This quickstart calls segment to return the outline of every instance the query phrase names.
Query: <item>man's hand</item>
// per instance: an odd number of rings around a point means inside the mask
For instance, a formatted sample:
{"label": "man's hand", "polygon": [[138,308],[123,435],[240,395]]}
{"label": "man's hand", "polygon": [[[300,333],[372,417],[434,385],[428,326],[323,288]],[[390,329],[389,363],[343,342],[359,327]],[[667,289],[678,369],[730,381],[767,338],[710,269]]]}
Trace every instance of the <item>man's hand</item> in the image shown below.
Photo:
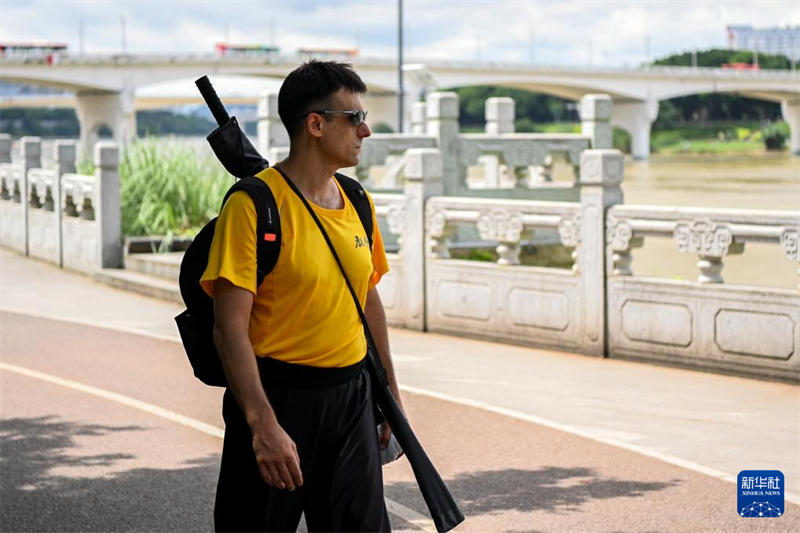
{"label": "man's hand", "polygon": [[279,424],[261,383],[255,355],[248,336],[248,327],[254,294],[235,285],[226,279],[220,278],[214,282],[214,303],[215,321],[214,338],[231,389],[250,427],[253,438],[253,448],[261,476],[266,483],[277,488],[293,490],[303,484],[299,458],[295,444]]}
{"label": "man's hand", "polygon": [[292,491],[303,485],[303,481],[299,457],[295,443],[283,429],[276,423],[264,423],[255,427],[252,431],[253,437],[253,448],[260,473],[265,482],[271,486]]}
{"label": "man's hand", "polygon": [[[386,449],[391,439],[392,431],[388,423],[385,421],[380,425],[379,448],[382,451]],[[404,417],[407,417],[401,400],[400,399],[399,393],[392,393]],[[404,455],[404,450],[397,457],[398,459]]]}

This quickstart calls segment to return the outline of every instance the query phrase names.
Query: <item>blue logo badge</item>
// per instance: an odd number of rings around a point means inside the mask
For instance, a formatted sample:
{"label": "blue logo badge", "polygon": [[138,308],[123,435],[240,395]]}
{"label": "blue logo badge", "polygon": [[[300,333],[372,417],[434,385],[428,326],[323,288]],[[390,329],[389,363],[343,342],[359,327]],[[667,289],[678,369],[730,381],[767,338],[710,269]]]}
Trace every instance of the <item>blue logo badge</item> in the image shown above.
{"label": "blue logo badge", "polygon": [[784,476],[782,472],[775,470],[751,470],[738,473],[738,514],[742,517],[781,517],[784,512]]}

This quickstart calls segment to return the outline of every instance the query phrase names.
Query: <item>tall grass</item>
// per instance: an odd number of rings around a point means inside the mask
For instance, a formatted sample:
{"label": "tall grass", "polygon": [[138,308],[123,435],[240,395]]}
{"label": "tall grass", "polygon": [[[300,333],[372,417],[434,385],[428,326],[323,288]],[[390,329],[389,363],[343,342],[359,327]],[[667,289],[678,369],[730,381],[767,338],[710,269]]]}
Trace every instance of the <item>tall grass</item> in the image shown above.
{"label": "tall grass", "polygon": [[150,138],[134,141],[124,152],[120,167],[120,190],[122,229],[124,236],[160,235],[167,236],[168,240],[175,236],[194,236],[208,220],[217,215],[222,200],[233,179],[216,160],[201,155],[189,147]]}

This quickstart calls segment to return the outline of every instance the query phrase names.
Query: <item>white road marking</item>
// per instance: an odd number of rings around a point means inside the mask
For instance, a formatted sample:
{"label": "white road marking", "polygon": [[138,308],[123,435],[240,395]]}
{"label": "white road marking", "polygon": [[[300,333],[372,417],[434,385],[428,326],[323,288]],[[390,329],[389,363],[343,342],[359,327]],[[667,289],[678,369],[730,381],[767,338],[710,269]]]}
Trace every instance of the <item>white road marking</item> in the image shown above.
{"label": "white road marking", "polygon": [[[737,484],[737,477],[681,458],[648,449],[614,439],[602,437],[594,433],[571,426],[548,420],[537,416],[472,400],[465,399],[445,394],[408,386],[401,386],[400,390],[448,402],[484,410],[540,425],[579,436],[597,442],[610,445],[640,454],[699,473],[714,477],[730,483]],[[800,506],[800,496],[786,492],[784,498]]]}
{"label": "white road marking", "polygon": [[[8,371],[89,394],[130,407],[134,408],[191,428],[220,439],[224,437],[224,430],[220,428],[174,412],[149,403],[134,399],[124,395],[64,378],[30,369],[22,366],[0,362],[0,370]],[[431,533],[436,533],[435,525],[431,519],[395,501],[385,498],[388,511],[421,530]]]}
{"label": "white road marking", "polygon": [[[736,476],[674,456],[631,444],[618,440],[601,436],[592,432],[529,414],[489,404],[415,387],[400,385],[400,390],[449,402],[484,410],[566,432],[601,443],[613,446],[637,453],[699,473],[713,477],[735,485],[737,481]],[[174,338],[134,329],[106,325],[96,322],[31,312],[0,306],[0,310],[18,314],[95,327],[128,333],[139,334],[161,340],[169,340],[180,343],[177,333]],[[793,493],[785,492],[785,499],[800,506],[800,496]]]}

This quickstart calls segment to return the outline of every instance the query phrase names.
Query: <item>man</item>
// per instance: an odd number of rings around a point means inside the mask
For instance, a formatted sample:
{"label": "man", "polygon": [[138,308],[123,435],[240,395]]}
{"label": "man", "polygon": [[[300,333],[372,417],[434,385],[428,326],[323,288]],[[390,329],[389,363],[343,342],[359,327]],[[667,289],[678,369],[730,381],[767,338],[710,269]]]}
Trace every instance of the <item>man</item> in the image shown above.
{"label": "man", "polygon": [[256,287],[256,211],[249,194],[236,191],[226,203],[218,219],[207,267],[200,284],[214,298],[215,322],[214,336],[230,386],[222,399],[226,429],[215,508],[215,528],[219,531],[295,531],[303,511],[310,531],[390,531],[385,505],[379,448],[385,448],[392,433],[385,423],[377,433],[372,407],[370,383],[365,367],[366,342],[360,318],[339,268],[313,218],[280,173],[292,181],[310,203],[332,241],[363,308],[395,398],[402,407],[390,355],[385,313],[375,285],[389,269],[371,198],[374,231],[372,250],[357,213],[333,175],[338,169],[357,165],[363,139],[371,135],[360,95],[367,89],[350,65],[312,60],[291,72],[279,92],[279,114],[290,136],[290,154],[283,162],[257,175],[270,186],[279,208],[282,234],[281,251],[275,269]]}

